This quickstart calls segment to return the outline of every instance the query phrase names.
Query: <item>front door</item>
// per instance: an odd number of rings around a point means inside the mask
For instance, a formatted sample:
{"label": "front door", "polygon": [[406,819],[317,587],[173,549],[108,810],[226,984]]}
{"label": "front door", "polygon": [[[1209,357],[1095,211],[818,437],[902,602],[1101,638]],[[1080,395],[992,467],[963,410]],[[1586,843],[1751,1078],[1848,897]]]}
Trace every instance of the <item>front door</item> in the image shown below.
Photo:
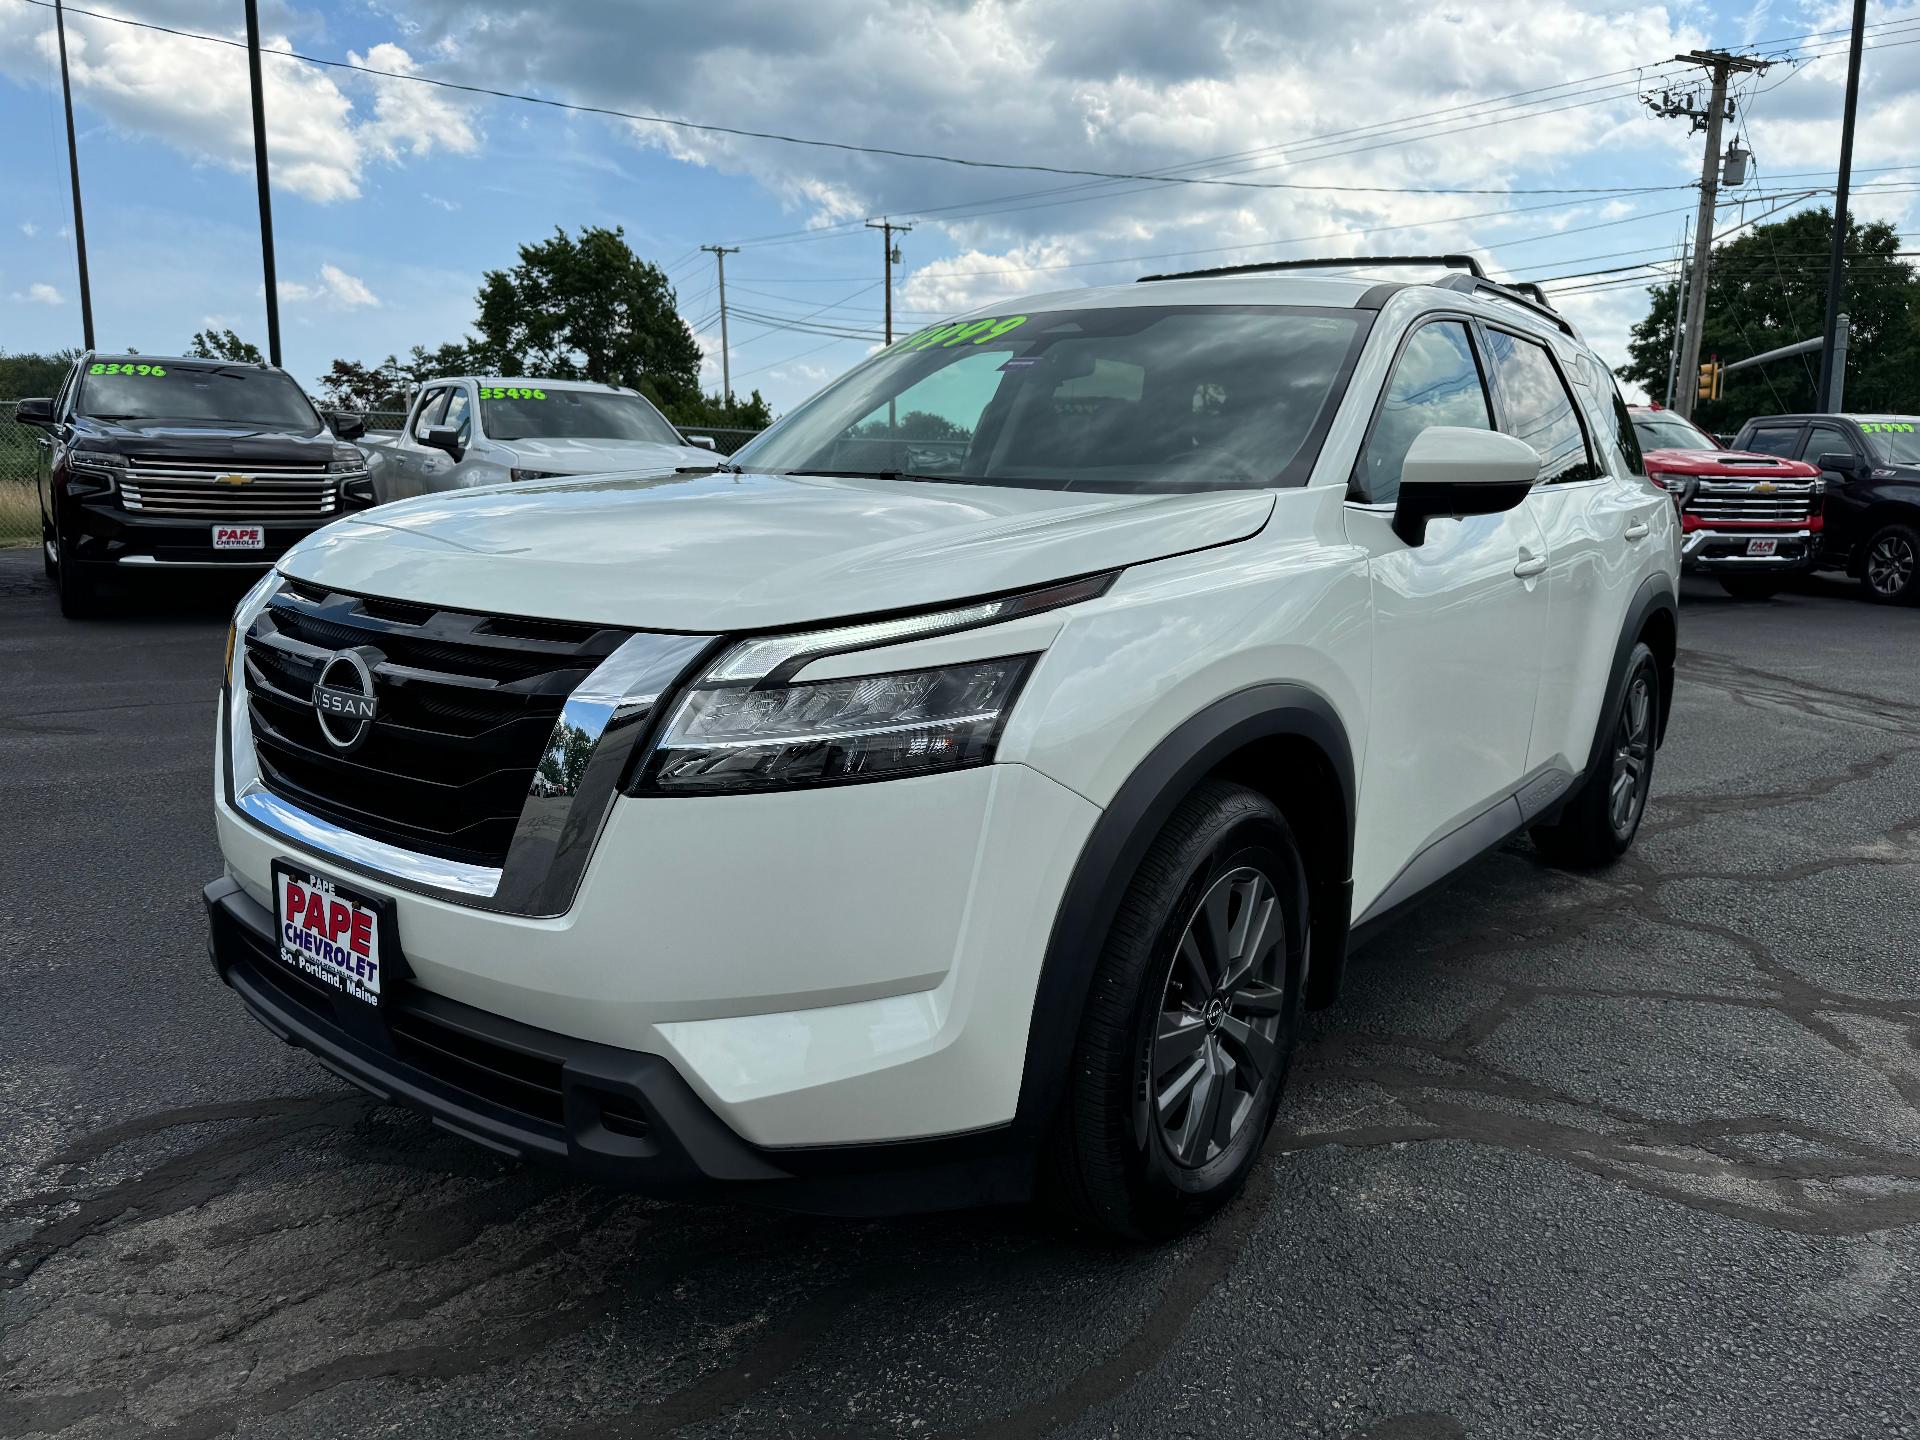
{"label": "front door", "polygon": [[1503,514],[1432,520],[1423,544],[1409,547],[1390,528],[1402,464],[1416,434],[1435,425],[1494,429],[1493,414],[1471,327],[1462,319],[1440,319],[1423,323],[1405,342],[1356,467],[1347,520],[1348,537],[1368,553],[1374,611],[1372,699],[1355,837],[1355,915],[1363,918],[1376,903],[1390,904],[1444,871],[1494,829],[1512,830],[1500,810],[1524,775],[1541,673],[1548,615],[1546,538],[1531,508],[1523,505]]}
{"label": "front door", "polygon": [[[1826,490],[1821,502],[1822,526],[1820,552],[1822,563],[1840,566],[1847,564],[1855,547],[1863,542],[1869,486],[1842,472],[1821,468]],[[1797,457],[1819,468],[1823,457],[1830,454],[1861,454],[1860,447],[1845,430],[1835,424],[1813,423],[1802,440]]]}

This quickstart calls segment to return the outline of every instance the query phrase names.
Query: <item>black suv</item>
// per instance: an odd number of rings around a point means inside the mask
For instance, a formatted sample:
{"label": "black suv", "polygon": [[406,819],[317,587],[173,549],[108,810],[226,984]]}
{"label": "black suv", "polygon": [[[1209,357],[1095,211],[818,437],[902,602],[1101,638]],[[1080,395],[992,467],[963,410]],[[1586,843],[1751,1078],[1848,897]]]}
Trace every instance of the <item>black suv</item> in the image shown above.
{"label": "black suv", "polygon": [[1805,460],[1820,468],[1826,483],[1821,535],[1815,561],[1816,568],[1841,570],[1861,580],[1870,599],[1888,603],[1920,603],[1920,417],[1909,415],[1807,414],[1758,417],[1746,423],[1732,448]]}
{"label": "black suv", "polygon": [[63,613],[74,617],[95,611],[105,578],[178,568],[245,572],[263,570],[306,534],[373,499],[364,456],[347,441],[365,432],[359,417],[323,417],[294,380],[281,369],[250,363],[88,352],[77,361],[55,397],[21,399],[15,417],[46,432],[37,475],[46,573],[57,581]]}

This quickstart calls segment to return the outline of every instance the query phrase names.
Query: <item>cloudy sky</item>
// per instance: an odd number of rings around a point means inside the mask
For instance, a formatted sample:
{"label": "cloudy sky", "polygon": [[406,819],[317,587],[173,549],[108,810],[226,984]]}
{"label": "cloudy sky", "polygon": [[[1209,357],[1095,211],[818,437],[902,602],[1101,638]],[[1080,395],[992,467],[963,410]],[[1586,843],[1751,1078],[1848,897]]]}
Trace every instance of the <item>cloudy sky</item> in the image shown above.
{"label": "cloudy sky", "polygon": [[[1466,3],[1011,0],[710,0],[697,6],[585,0],[543,5],[486,0],[262,0],[267,46],[363,69],[264,60],[287,364],[310,381],[336,356],[370,359],[463,333],[481,273],[556,226],[623,225],[638,252],[666,268],[719,381],[711,243],[742,247],[727,263],[734,382],[786,408],[871,349],[882,327],[881,238],[863,223],[884,214],[908,224],[894,298],[901,331],[1004,295],[1128,281],[1151,271],[1310,255],[1473,249],[1499,273],[1546,280],[1613,364],[1646,300],[1636,265],[1671,257],[1689,220],[1702,149],[1684,120],[1656,118],[1638,97],[1695,83],[1670,57],[1704,45],[1748,49],[1779,62],[1741,85],[1734,133],[1756,156],[1754,177],[1718,215],[1722,231],[1833,182],[1845,65],[1846,4],[1789,0],[1625,6],[1598,0],[1476,0]],[[68,29],[100,344],[164,353],[207,324],[265,339],[244,52],[215,41],[69,13]],[[0,230],[0,350],[77,345],[80,335],[52,10],[34,0],[0,0],[0,133],[10,138]],[[1913,228],[1920,187],[1920,0],[1872,5],[1856,158],[1856,211]],[[1123,181],[800,145],[470,94],[397,77],[422,76],[643,116],[1009,165],[1165,177]],[[230,40],[243,35],[239,0],[74,0],[81,9]]]}

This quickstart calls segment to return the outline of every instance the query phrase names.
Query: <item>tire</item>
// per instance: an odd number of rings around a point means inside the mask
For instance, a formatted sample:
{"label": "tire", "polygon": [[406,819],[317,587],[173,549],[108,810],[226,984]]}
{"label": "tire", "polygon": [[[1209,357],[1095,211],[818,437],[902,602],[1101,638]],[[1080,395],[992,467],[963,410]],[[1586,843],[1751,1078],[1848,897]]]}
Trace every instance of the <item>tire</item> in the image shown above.
{"label": "tire", "polygon": [[1535,827],[1529,832],[1537,849],[1549,861],[1573,867],[1594,868],[1614,863],[1631,845],[1645,813],[1657,748],[1661,678],[1655,657],[1645,642],[1636,643],[1628,659],[1625,682],[1610,712],[1602,717],[1602,733],[1607,736],[1600,763],[1586,776],[1553,825]]}
{"label": "tire", "polygon": [[54,578],[56,582],[61,612],[64,617],[71,619],[91,618],[101,613],[101,602],[98,584],[86,571],[84,566],[66,559],[57,566]]}
{"label": "tire", "polygon": [[1884,526],[1869,539],[1864,549],[1861,578],[1867,597],[1879,604],[1920,604],[1920,532],[1911,525],[1896,523]]}
{"label": "tire", "polygon": [[1243,786],[1209,780],[1182,801],[1141,862],[1122,900],[1094,974],[1076,1042],[1068,1088],[1042,1168],[1041,1191],[1054,1207],[1079,1222],[1127,1239],[1162,1239],[1190,1228],[1233,1198],[1250,1175],[1278,1107],[1298,1030],[1309,916],[1304,866],[1286,819],[1269,799]]}
{"label": "tire", "polygon": [[1785,579],[1769,576],[1726,576],[1719,579],[1721,586],[1730,597],[1738,601],[1763,601],[1772,599],[1785,587]]}

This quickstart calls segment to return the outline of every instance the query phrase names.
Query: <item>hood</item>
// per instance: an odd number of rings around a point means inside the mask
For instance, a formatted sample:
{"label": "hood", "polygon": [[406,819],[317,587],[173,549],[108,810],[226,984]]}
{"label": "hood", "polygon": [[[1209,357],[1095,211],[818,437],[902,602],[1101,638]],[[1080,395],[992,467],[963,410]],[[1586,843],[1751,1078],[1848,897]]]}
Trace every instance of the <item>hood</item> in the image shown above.
{"label": "hood", "polygon": [[615,439],[525,438],[495,442],[512,450],[528,469],[544,469],[567,475],[673,468],[690,464],[713,464],[716,455],[700,447]]}
{"label": "hood", "polygon": [[331,459],[335,438],[325,429],[311,434],[245,425],[198,421],[140,420],[107,421],[76,415],[72,425],[72,442],[125,455],[187,459],[205,458],[224,464],[324,464]]}
{"label": "hood", "polygon": [[1717,451],[1690,449],[1655,449],[1645,451],[1643,457],[1646,470],[1670,474],[1755,480],[1768,479],[1798,482],[1817,477],[1820,473],[1817,467],[1804,462],[1761,453],[1725,450]]}
{"label": "hood", "polygon": [[301,542],[279,564],[284,573],[336,588],[460,609],[689,632],[776,629],[872,613],[914,609],[1034,586],[1250,537],[1265,525],[1275,499],[1264,490],[1171,495],[1112,495],[989,486],[713,472],[662,476],[596,476],[442,493],[377,508],[335,523]]}

